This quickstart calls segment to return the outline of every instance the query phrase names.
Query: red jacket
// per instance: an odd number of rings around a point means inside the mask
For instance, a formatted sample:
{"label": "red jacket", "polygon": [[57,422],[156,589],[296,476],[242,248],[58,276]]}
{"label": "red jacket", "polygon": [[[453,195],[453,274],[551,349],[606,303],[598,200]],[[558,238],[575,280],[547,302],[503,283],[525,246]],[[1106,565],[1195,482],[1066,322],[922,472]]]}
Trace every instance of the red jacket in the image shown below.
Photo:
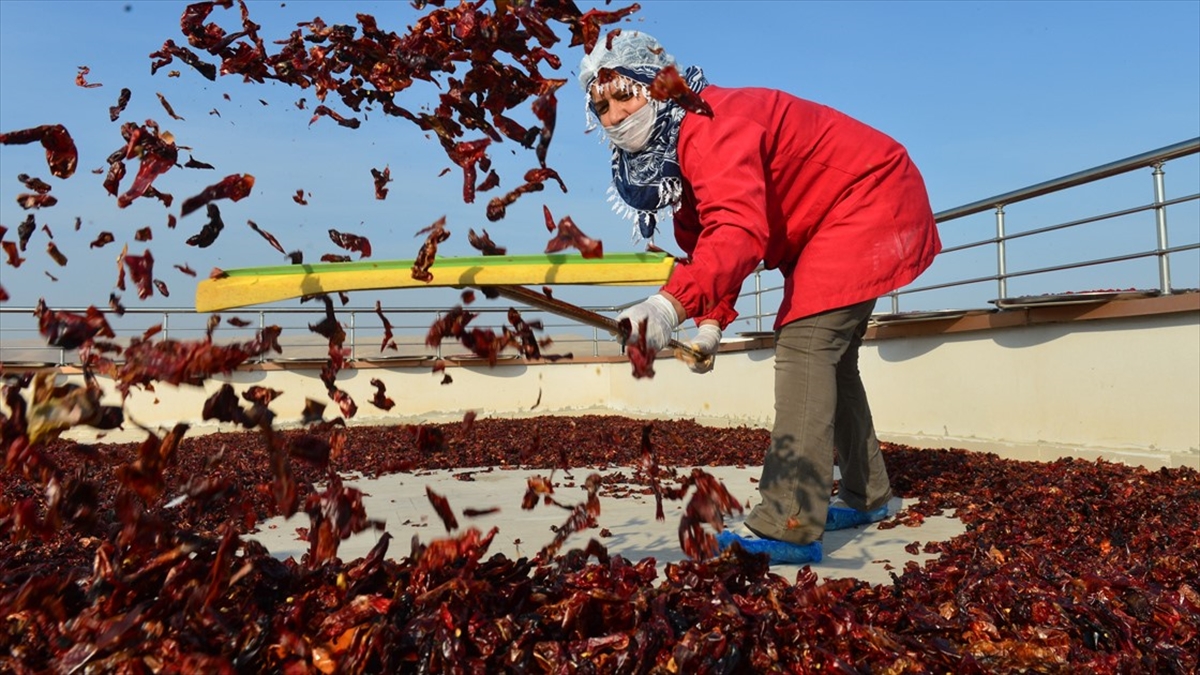
{"label": "red jacket", "polygon": [[684,183],[683,200],[673,215],[676,241],[691,260],[677,266],[663,290],[675,297],[695,320],[716,319],[723,329],[737,317],[734,305],[743,282],[762,261],[768,269],[780,268],[785,278],[784,296],[775,320],[776,329],[794,320],[879,297],[914,280],[942,249],[923,180],[904,148],[888,136],[833,109],[774,90],[758,88],[726,88],[710,85],[700,94],[713,110],[712,118],[689,112],[681,124],[678,152]]}

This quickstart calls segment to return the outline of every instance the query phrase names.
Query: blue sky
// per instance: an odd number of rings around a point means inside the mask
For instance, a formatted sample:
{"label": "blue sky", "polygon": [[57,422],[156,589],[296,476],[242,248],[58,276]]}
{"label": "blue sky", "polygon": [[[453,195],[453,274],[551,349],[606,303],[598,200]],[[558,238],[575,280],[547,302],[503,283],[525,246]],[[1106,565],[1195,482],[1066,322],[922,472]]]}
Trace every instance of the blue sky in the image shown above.
{"label": "blue sky", "polygon": [[[537,160],[512,142],[492,146],[504,183],[472,204],[461,201],[461,177],[438,147],[410,123],[375,112],[355,131],[323,119],[310,126],[312,94],[288,86],[248,84],[226,76],[211,83],[178,62],[151,77],[149,55],[169,37],[182,44],[178,19],[187,3],[137,0],[31,2],[0,0],[0,131],[64,123],[80,148],[79,170],[67,181],[50,178],[40,146],[0,146],[0,222],[9,228],[9,240],[27,213],[16,205],[19,172],[51,181],[60,204],[35,212],[39,226],[20,269],[0,265],[0,282],[12,297],[8,306],[32,307],[41,296],[53,307],[105,306],[116,281],[115,257],[127,241],[133,254],[150,248],[172,296],[145,301],[148,306],[190,307],[195,281],[170,266],[185,263],[204,277],[209,270],[285,263],[281,256],[245,224],[248,218],[274,234],[287,250],[303,249],[309,262],[336,250],[325,234],[329,227],[370,237],[376,259],[412,258],[422,240],[413,234],[443,215],[453,235],[440,253],[468,256],[467,229],[485,229],[512,253],[540,253],[548,238],[540,214],[544,203],[558,217],[570,215],[585,233],[604,240],[606,251],[642,250],[630,238],[630,226],[609,212],[607,153],[595,135],[584,135],[583,94],[572,78],[582,50],[558,45],[570,85],[560,90],[558,127],[548,160],[569,185],[567,195],[553,188],[522,198],[498,224],[483,217],[488,197],[511,189]],[[645,0],[628,25],[654,34],[683,65],[700,65],[714,84],[771,86],[832,106],[888,133],[908,148],[925,176],[935,212],[1195,137],[1200,134],[1200,1],[1082,2],[712,2]],[[197,159],[217,166],[214,172],[173,170],[154,183],[179,201],[229,173],[252,173],[257,179],[251,198],[219,203],[227,228],[210,250],[183,244],[204,225],[203,211],[181,219],[175,231],[166,229],[166,210],[152,199],[119,210],[94,173],[123,142],[107,111],[123,86],[134,92],[122,121],[154,119]],[[250,11],[267,41],[285,36],[298,23],[320,15],[327,23],[354,23],[354,12],[373,14],[382,28],[400,31],[419,15],[408,3],[249,1]],[[1195,158],[1169,165],[1168,188],[1175,196],[1200,190]],[[1173,223],[1174,244],[1197,241],[1200,223],[1193,208]],[[445,294],[405,291],[385,296],[385,304],[445,303]],[[370,169],[388,165],[394,180],[387,200],[374,200]],[[625,301],[631,295],[565,290],[558,297],[592,303]],[[1200,285],[1193,256],[1180,260],[1177,286]],[[47,224],[70,264],[61,268],[45,254]],[[432,89],[414,88],[403,101],[412,109],[434,100]],[[975,232],[945,232],[948,241],[987,237],[987,220]],[[113,232],[118,241],[98,250],[87,246],[102,229]],[[76,87],[76,69],[85,64],[99,88]],[[1151,198],[1149,172],[1130,179],[1131,189]],[[237,9],[213,13],[228,30],[237,27]],[[154,94],[161,92],[185,121],[170,120]],[[155,233],[150,243],[133,242],[133,232],[150,225]],[[297,189],[312,193],[307,207],[292,202]],[[359,295],[355,306],[372,306],[376,296]],[[127,306],[139,304],[132,289],[122,295]],[[972,262],[961,262],[957,273],[970,276]],[[1098,277],[1091,288],[1115,286]],[[307,96],[306,111],[293,103]],[[674,249],[669,234],[659,244]]]}

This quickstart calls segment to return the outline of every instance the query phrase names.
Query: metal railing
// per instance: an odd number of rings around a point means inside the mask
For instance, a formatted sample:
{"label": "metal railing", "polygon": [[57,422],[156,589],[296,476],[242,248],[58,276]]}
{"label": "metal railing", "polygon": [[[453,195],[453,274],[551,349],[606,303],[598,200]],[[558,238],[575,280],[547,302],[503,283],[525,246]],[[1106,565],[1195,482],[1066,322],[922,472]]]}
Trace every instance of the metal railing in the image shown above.
{"label": "metal railing", "polygon": [[[383,346],[384,327],[374,307],[345,307],[335,311],[345,333],[344,354],[348,360],[377,360],[427,358],[472,359],[466,349],[449,339],[434,347],[426,347],[425,338],[433,323],[445,314],[445,309],[413,307],[382,307],[381,311],[391,324],[393,346]],[[228,313],[252,324],[242,327],[223,326],[214,332],[214,343],[225,344],[249,340],[256,331],[271,324],[283,328],[280,340],[284,354],[266,353],[256,361],[321,361],[328,355],[329,341],[308,328],[325,317],[325,309],[316,307],[276,308],[251,308]],[[152,326],[160,327],[154,337],[159,340],[198,340],[207,335],[207,316],[185,307],[126,308],[121,317],[122,325],[113,327],[118,336],[113,342],[123,346]],[[552,343],[543,347],[543,353],[599,356],[619,353],[620,348],[615,339],[599,330],[530,310],[521,312],[526,322],[541,321],[543,337],[552,336]],[[69,365],[79,362],[76,351],[45,345],[32,321],[27,327],[9,328],[12,321],[0,318],[0,362],[9,365]],[[507,307],[469,308],[479,316],[471,322],[471,327],[493,328],[498,334],[506,321]],[[0,317],[32,313],[32,309],[0,307]],[[619,312],[616,306],[588,306],[590,310],[602,313]],[[112,321],[115,311],[102,309]],[[84,313],[83,309],[67,309],[62,311]]]}
{"label": "metal railing", "polygon": [[[995,246],[995,274],[924,285],[907,287],[890,294],[893,312],[899,312],[899,296],[994,280],[998,299],[1010,297],[1008,281],[1015,278],[1141,259],[1154,258],[1157,264],[1158,280],[1157,290],[1165,294],[1173,291],[1170,267],[1170,255],[1200,249],[1200,242],[1193,242],[1173,247],[1169,245],[1167,211],[1169,207],[1200,201],[1200,191],[1170,199],[1166,195],[1164,166],[1170,161],[1200,153],[1200,137],[1158,149],[937,213],[934,217],[945,232],[945,224],[990,210],[994,215],[995,235],[943,249],[942,256],[985,246]],[[1008,242],[1146,212],[1154,212],[1155,248],[1014,271],[1009,270]],[[1145,168],[1152,168],[1153,201],[1106,212],[1010,233],[1006,219],[1006,207]]]}
{"label": "metal railing", "polygon": [[[972,229],[966,219],[990,211],[993,215],[987,236],[945,246],[935,265],[966,252],[994,249],[994,265],[985,273],[978,273],[978,265],[962,264],[922,276],[920,285],[913,284],[889,294],[891,313],[900,313],[901,297],[994,284],[994,298],[1010,298],[1010,281],[1133,261],[1154,261],[1157,290],[1165,294],[1178,289],[1172,277],[1171,256],[1200,251],[1198,239],[1171,245],[1172,233],[1168,228],[1168,210],[1200,206],[1200,191],[1167,198],[1166,163],[1183,158],[1200,158],[1200,137],[939,212],[935,215],[944,242]],[[1012,243],[1045,239],[1048,235],[1103,223],[1115,223],[1134,234],[1139,228],[1153,232],[1154,245],[1124,250],[1113,254],[1010,269]],[[1080,217],[1087,206],[1070,205],[1071,218],[1039,222],[1050,217],[1043,213],[1021,214],[1025,229],[1014,228],[1006,209],[1036,199],[1060,195],[1145,168],[1151,169],[1153,201],[1138,201]],[[72,362],[72,352],[38,344],[39,334],[29,317],[33,309],[0,306],[0,362],[41,362],[65,365]],[[329,343],[307,329],[324,308],[257,308],[236,313],[256,315],[258,328],[273,324],[284,327],[285,347],[294,358],[314,359],[325,355]],[[382,307],[391,322],[397,346],[394,356],[442,358],[447,347],[426,348],[423,337],[444,310],[409,306]],[[620,352],[613,337],[545,313],[522,311],[527,320],[542,322],[545,334],[556,340],[549,352],[600,355]],[[350,359],[388,357],[379,344],[384,331],[373,307],[344,307],[336,310],[348,334],[344,346]],[[146,325],[120,329],[136,335],[157,318],[162,327],[161,338],[199,338],[205,334],[207,315],[198,315],[190,308],[127,308],[124,315]],[[739,328],[761,332],[782,295],[783,284],[766,285],[769,274],[760,268],[745,284],[738,302]],[[480,317],[475,324],[503,325],[505,308],[471,307]],[[1183,218],[1189,236],[1200,239],[1200,215],[1186,213]],[[614,315],[627,305],[587,306],[587,310]],[[977,295],[960,294],[960,304],[983,306],[987,300]],[[221,332],[222,340],[248,339],[248,329]],[[1108,288],[1123,284],[1113,276],[1101,276]],[[1089,248],[1078,244],[1059,248],[1074,253]],[[1128,219],[1152,213],[1152,224]],[[1041,293],[1065,290],[1042,287]],[[296,339],[295,331],[312,339]],[[927,305],[911,309],[941,309]],[[1193,185],[1200,190],[1200,176]],[[22,321],[11,320],[25,314]]]}

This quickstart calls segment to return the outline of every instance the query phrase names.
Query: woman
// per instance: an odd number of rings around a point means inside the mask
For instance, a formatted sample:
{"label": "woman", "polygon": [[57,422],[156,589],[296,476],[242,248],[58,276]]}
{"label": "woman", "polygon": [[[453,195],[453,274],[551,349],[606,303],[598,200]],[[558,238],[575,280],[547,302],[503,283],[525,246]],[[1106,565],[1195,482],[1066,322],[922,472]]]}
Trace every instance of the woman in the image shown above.
{"label": "woman", "polygon": [[[611,200],[646,239],[653,236],[660,218],[671,214],[677,243],[688,256],[661,291],[622,313],[655,351],[665,347],[673,330],[688,317],[700,327],[693,344],[706,355],[715,355],[723,329],[737,317],[734,306],[743,282],[761,264],[784,273],[784,296],[776,316],[775,418],[759,486],[761,500],[744,522],[752,537],[725,531],[717,538],[723,549],[736,541],[746,550],[769,553],[773,562],[799,563],[820,561],[822,532],[885,518],[892,493],[857,366],[859,347],[877,297],[909,283],[928,267],[941,247],[923,179],[904,148],[888,136],[833,109],[776,90],[711,86],[697,67],[687,68],[682,77],[712,113],[688,112],[676,102],[651,99],[648,85],[674,60],[651,35],[626,30],[599,42],[581,63],[580,80],[588,96],[589,125],[600,124],[613,145]],[[842,471],[839,494],[831,505],[835,447]]]}

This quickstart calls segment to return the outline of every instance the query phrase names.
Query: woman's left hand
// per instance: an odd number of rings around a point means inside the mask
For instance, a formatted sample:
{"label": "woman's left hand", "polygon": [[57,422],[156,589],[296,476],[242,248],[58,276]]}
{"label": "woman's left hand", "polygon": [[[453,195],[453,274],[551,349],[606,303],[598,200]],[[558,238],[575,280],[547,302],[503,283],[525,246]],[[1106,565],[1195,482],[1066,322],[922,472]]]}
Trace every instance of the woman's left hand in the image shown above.
{"label": "woman's left hand", "polygon": [[688,358],[682,358],[692,371],[698,373],[706,373],[712,370],[722,337],[722,333],[718,325],[714,323],[705,323],[700,326],[696,335],[689,345],[704,357],[700,359]]}

